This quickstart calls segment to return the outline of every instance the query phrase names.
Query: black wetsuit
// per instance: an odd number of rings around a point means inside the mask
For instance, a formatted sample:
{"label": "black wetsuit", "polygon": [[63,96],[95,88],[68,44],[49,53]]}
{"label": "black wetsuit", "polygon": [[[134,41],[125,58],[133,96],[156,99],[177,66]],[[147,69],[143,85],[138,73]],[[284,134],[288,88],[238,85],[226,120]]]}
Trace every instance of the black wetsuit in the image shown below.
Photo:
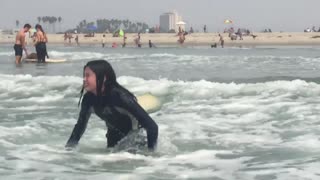
{"label": "black wetsuit", "polygon": [[140,128],[145,128],[147,133],[147,140],[148,148],[151,149],[155,148],[158,136],[158,126],[154,121],[136,101],[133,97],[124,92],[116,88],[114,88],[109,91],[107,95],[102,97],[98,99],[94,94],[87,92],[84,96],[81,105],[81,109],[78,120],[68,141],[66,147],[72,147],[77,145],[86,128],[92,109],[98,117],[105,121],[108,131],[106,135],[108,147],[113,147],[132,130]]}
{"label": "black wetsuit", "polygon": [[45,62],[45,58],[47,55],[46,43],[44,42],[38,42],[36,45],[36,50],[37,54],[38,62]]}

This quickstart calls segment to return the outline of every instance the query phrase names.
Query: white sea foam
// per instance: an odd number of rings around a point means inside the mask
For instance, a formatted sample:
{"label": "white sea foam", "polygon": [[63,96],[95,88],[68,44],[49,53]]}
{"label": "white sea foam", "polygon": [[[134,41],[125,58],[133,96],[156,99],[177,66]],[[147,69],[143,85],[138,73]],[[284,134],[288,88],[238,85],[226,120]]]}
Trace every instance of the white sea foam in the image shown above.
{"label": "white sea foam", "polygon": [[0,52],[0,56],[13,56],[14,54],[14,52],[12,51],[10,52]]}
{"label": "white sea foam", "polygon": [[[304,162],[304,159],[313,157],[320,147],[320,143],[317,137],[320,95],[320,84],[301,80],[285,81],[273,81],[262,83],[219,83],[202,80],[198,81],[173,81],[166,79],[147,80],[140,78],[128,76],[122,76],[118,78],[118,82],[136,94],[152,93],[160,98],[163,104],[160,110],[150,115],[159,125],[160,133],[158,149],[154,154],[132,154],[124,152],[109,153],[103,150],[106,144],[105,140],[106,126],[94,115],[90,120],[86,131],[77,150],[70,152],[65,151],[63,147],[71,132],[77,120],[79,110],[77,105],[79,89],[82,83],[82,78],[73,76],[50,76],[8,75],[0,74],[0,97],[0,115],[3,120],[0,124],[0,149],[5,149],[6,153],[1,155],[0,161],[4,163],[6,167],[17,168],[8,171],[18,175],[11,175],[11,179],[18,179],[22,177],[20,173],[30,171],[29,180],[32,176],[45,177],[55,177],[56,173],[66,178],[71,178],[65,171],[76,173],[86,170],[90,172],[100,172],[87,174],[86,178],[116,177],[121,178],[143,178],[208,179],[212,178],[229,179],[254,179],[270,175],[279,179],[288,177],[299,179],[316,177],[316,163]],[[289,168],[290,164],[299,163],[308,173],[304,174],[295,167]],[[276,159],[278,153],[282,153],[283,159]],[[8,161],[1,160],[4,156]],[[110,172],[105,171],[110,168]]]}

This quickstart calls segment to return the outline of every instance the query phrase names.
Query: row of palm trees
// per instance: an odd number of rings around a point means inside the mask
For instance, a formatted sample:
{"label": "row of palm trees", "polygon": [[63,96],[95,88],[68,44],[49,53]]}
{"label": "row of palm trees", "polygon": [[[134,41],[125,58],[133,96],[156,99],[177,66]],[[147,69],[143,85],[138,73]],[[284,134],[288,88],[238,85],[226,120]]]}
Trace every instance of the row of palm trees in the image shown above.
{"label": "row of palm trees", "polygon": [[[97,22],[87,22],[87,20],[82,20],[79,24],[75,29],[76,30],[80,33],[93,32],[101,33],[108,32],[112,32],[110,33],[117,31],[118,29],[122,29],[126,32],[131,33],[135,33],[144,31],[150,27],[145,23],[141,22],[133,22],[128,20],[110,19],[99,19],[95,21]],[[43,26],[46,31],[54,33],[56,33],[56,24],[58,21],[59,25],[59,32],[61,32],[61,27],[62,17],[47,16],[39,17],[41,16],[37,17],[37,22]],[[20,24],[19,20],[16,20],[16,24],[17,28],[18,28]],[[93,27],[93,26],[97,27],[93,30],[87,28],[89,27]]]}
{"label": "row of palm trees", "polygon": [[108,31],[110,32],[114,32],[119,29],[121,28],[122,29],[126,32],[131,33],[135,33],[139,32],[144,31],[147,29],[149,29],[149,27],[146,23],[140,22],[132,22],[128,20],[124,20],[112,19],[111,20],[105,19],[99,19],[95,22],[97,23],[97,27],[100,32]]}
{"label": "row of palm trees", "polygon": [[16,20],[16,28],[19,28],[20,22],[19,20]]}
{"label": "row of palm trees", "polygon": [[[110,19],[99,19],[95,21],[97,22],[87,22],[87,20],[82,20],[76,28],[77,31],[81,33],[92,32],[100,33],[109,32],[114,32],[120,29],[124,30],[126,32],[131,33],[135,33],[144,31],[150,27],[145,23],[139,22],[133,22],[128,20]],[[87,27],[92,27],[95,26],[94,30],[93,30]]]}
{"label": "row of palm trees", "polygon": [[42,24],[46,26],[46,30],[47,29],[52,32],[55,33],[56,33],[56,24],[58,21],[59,25],[59,31],[61,31],[61,27],[62,17],[47,16],[39,17],[41,16],[37,17],[38,22],[40,25],[42,21]]}
{"label": "row of palm trees", "polygon": [[[56,33],[56,24],[58,21],[59,25],[59,31],[61,31],[61,27],[62,17],[46,16],[42,16],[44,17],[37,17],[37,21],[38,23],[43,25],[46,30],[47,28],[47,31],[51,32]],[[20,25],[20,21],[18,20],[16,20],[16,26],[18,29]]]}

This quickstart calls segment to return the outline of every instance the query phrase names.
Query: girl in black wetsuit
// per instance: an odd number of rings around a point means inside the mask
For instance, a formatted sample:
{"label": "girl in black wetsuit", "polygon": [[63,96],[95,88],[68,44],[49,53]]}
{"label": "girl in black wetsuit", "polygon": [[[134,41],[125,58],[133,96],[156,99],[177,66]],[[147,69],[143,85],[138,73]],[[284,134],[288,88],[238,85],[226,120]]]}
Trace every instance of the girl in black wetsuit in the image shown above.
{"label": "girl in black wetsuit", "polygon": [[[106,135],[108,147],[113,147],[122,139],[127,136],[129,132],[143,127],[147,133],[147,144],[149,149],[154,149],[156,145],[158,136],[158,126],[154,121],[137,102],[136,97],[116,81],[116,76],[112,67],[106,60],[95,60],[87,63],[84,67],[83,77],[84,79],[79,105],[82,96],[81,108],[78,120],[66,145],[67,148],[75,147],[83,134],[86,128],[91,112],[93,112],[105,122],[108,130]],[[83,95],[84,90],[86,90],[85,94]]]}

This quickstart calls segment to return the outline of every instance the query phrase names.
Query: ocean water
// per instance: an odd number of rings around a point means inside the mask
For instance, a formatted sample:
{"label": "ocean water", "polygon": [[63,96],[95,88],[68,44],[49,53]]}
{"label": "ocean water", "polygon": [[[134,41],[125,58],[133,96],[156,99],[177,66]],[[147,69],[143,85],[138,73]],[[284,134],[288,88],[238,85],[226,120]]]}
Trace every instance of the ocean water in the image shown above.
{"label": "ocean water", "polygon": [[[115,49],[107,48],[103,49],[97,46],[79,47],[48,46],[49,54],[52,58],[67,58],[67,63],[43,64],[24,63],[18,67],[14,63],[14,54],[11,45],[0,45],[0,179],[60,180],[79,179],[118,179],[122,180],[133,179],[155,179],[266,180],[280,180],[285,179],[296,180],[319,179],[320,157],[319,153],[320,145],[320,47],[275,47],[211,49],[206,47],[162,47],[154,49],[119,48]],[[82,70],[86,62],[96,59],[106,59],[113,65],[121,84],[137,95],[151,93],[161,100],[162,106],[158,111],[150,114],[159,126],[159,137],[157,150],[153,152],[142,151],[137,153],[130,153],[124,150],[115,151],[106,147],[106,127],[98,117],[92,116],[77,149],[73,151],[65,151],[64,146],[77,120],[79,109],[77,105],[82,79]]]}

